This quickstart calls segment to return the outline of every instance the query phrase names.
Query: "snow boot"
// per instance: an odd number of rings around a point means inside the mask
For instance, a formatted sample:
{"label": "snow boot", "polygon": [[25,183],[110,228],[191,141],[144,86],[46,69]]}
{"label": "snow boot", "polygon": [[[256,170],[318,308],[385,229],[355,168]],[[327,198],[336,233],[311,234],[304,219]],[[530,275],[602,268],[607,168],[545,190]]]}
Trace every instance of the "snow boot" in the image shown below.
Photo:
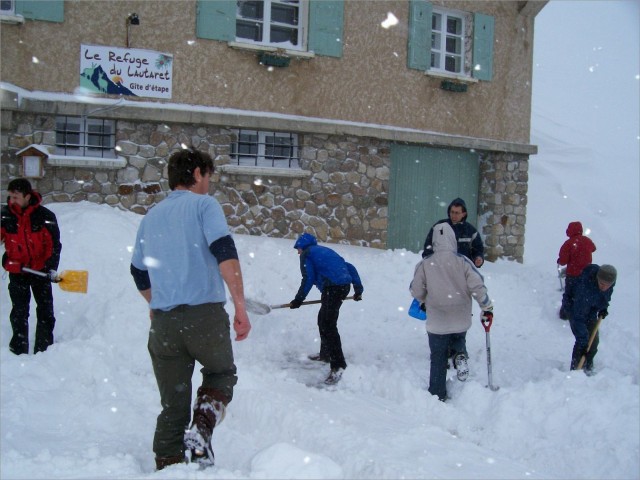
{"label": "snow boot", "polygon": [[345,369],[341,368],[336,368],[338,369],[331,369],[331,370],[327,378],[325,379],[324,383],[327,385],[333,385],[337,384],[340,380]]}
{"label": "snow boot", "polygon": [[330,362],[329,358],[321,355],[322,354],[311,354],[313,355],[309,355],[308,358],[310,360],[319,362],[328,363]]}
{"label": "snow boot", "polygon": [[197,463],[204,467],[215,465],[214,454],[211,445],[211,438],[213,430],[224,418],[226,409],[226,405],[222,402],[215,399],[217,391],[200,387],[197,393],[192,423],[189,429],[185,432],[184,439],[184,443],[189,461],[193,463]]}
{"label": "snow boot", "polygon": [[185,456],[174,456],[170,457],[155,457],[156,469],[157,471],[161,470],[168,466],[185,462]]}
{"label": "snow boot", "polygon": [[457,372],[457,379],[462,382],[466,381],[469,375],[469,370],[466,356],[462,353],[458,353],[454,358],[454,362],[455,368]]}

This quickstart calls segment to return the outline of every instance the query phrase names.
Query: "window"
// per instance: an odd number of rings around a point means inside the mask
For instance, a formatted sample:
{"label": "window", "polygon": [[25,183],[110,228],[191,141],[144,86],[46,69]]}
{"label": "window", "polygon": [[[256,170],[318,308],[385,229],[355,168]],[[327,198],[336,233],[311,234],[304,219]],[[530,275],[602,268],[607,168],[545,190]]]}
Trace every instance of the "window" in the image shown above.
{"label": "window", "polygon": [[344,0],[214,0],[196,0],[196,36],[202,38],[227,42],[235,48],[245,48],[251,50],[262,50],[285,49],[288,55],[306,57],[318,55],[339,58],[343,55]]}
{"label": "window", "polygon": [[[453,77],[465,81],[474,82],[478,80],[491,81],[493,76],[493,52],[495,25],[494,17],[478,12],[463,12],[436,7],[430,1],[420,0],[410,0],[409,21],[409,38],[407,54],[407,66],[412,69],[420,70],[435,76]],[[482,2],[477,2],[473,4],[481,6]]]}
{"label": "window", "polygon": [[115,158],[115,124],[113,120],[99,119],[80,117],[61,116],[56,118],[56,153],[66,155],[109,158]]}
{"label": "window", "polygon": [[270,132],[247,130],[236,130],[237,140],[232,145],[231,157],[235,164],[241,166],[275,167],[282,168],[299,168],[298,145],[298,138],[296,134],[288,133]]}
{"label": "window", "polygon": [[15,13],[15,4],[14,0],[0,0],[0,14],[9,15],[14,15]]}
{"label": "window", "polygon": [[289,49],[302,49],[302,29],[300,23],[301,4],[299,0],[242,0],[237,2],[236,25],[236,40],[241,41],[247,41]]}
{"label": "window", "polygon": [[434,10],[432,15],[431,44],[431,57],[430,61],[431,69],[443,71],[456,74],[464,74],[465,34],[465,24],[463,16],[450,12]]}

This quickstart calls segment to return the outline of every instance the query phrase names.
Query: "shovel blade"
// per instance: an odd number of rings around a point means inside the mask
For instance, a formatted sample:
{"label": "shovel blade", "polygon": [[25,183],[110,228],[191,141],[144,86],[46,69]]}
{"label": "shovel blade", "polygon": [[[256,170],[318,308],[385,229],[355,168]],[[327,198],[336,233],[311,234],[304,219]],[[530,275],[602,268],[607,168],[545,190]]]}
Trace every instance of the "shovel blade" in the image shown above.
{"label": "shovel blade", "polygon": [[59,276],[61,281],[57,283],[63,291],[78,293],[87,293],[88,287],[88,271],[80,270],[64,270]]}
{"label": "shovel blade", "polygon": [[260,302],[251,299],[245,298],[245,306],[247,311],[254,314],[259,315],[268,315],[271,311],[271,307],[267,304]]}

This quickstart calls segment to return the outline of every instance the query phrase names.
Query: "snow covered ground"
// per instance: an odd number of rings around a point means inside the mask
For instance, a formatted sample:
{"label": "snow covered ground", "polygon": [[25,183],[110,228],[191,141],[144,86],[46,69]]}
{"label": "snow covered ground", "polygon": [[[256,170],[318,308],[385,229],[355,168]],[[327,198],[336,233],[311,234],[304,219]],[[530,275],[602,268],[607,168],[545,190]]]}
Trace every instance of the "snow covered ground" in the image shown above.
{"label": "snow covered ground", "polygon": [[[278,310],[264,316],[252,316],[253,329],[247,341],[233,343],[240,378],[226,418],[213,435],[217,465],[204,471],[180,464],[155,473],[151,441],[160,404],[147,350],[148,312],[129,275],[131,250],[141,216],[90,203],[50,205],[60,222],[63,247],[61,269],[89,269],[89,291],[86,295],[67,293],[55,286],[56,344],[43,354],[16,357],[7,350],[10,334],[7,277],[0,284],[0,477],[4,479],[130,478],[247,479],[288,478],[538,478],[623,479],[640,478],[639,291],[638,113],[638,5],[614,1],[618,29],[605,29],[611,44],[584,36],[562,63],[579,80],[559,103],[545,75],[559,75],[551,59],[564,54],[551,39],[568,39],[557,18],[580,11],[570,27],[592,33],[594,16],[607,27],[608,17],[598,10],[604,2],[579,2],[582,8],[552,1],[538,17],[536,50],[533,143],[540,145],[540,154],[531,160],[525,264],[500,261],[481,268],[496,309],[491,339],[495,393],[488,389],[485,334],[474,305],[474,325],[467,335],[471,375],[466,383],[450,380],[451,400],[444,404],[428,394],[428,346],[423,323],[408,317],[409,285],[419,254],[330,244],[359,270],[365,286],[364,301],[344,303],[339,324],[349,368],[333,391],[312,386],[327,375],[326,367],[305,364],[305,355],[318,351],[317,306]],[[556,317],[561,297],[555,263],[567,223],[580,219],[598,247],[593,261],[614,264],[619,272],[609,316],[603,323],[595,377],[568,371],[573,339],[569,325]],[[248,297],[274,305],[292,300],[299,283],[298,257],[290,240],[236,235]],[[620,47],[617,31],[634,46],[635,57]],[[602,86],[614,76],[617,89]],[[616,104],[615,95],[625,94],[622,106]],[[597,118],[597,135],[588,121]],[[307,299],[320,298],[316,290]]]}

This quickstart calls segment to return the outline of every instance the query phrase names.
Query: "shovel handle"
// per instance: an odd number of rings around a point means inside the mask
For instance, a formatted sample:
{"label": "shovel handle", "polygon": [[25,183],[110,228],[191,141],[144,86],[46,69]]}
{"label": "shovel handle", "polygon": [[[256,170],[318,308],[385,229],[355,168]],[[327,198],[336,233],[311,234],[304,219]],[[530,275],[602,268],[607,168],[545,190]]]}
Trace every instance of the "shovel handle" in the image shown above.
{"label": "shovel handle", "polygon": [[33,274],[34,274],[41,277],[48,278],[54,283],[56,283],[60,281],[59,277],[54,280],[51,279],[48,274],[40,271],[31,269],[23,266],[22,271],[25,272]]}
{"label": "shovel handle", "polygon": [[[291,304],[287,303],[288,304],[272,305],[270,307],[271,309],[290,308]],[[302,305],[320,304],[322,300],[312,300],[310,301],[305,301],[300,304]],[[349,296],[344,299],[346,300],[352,299],[355,297],[353,296]]]}

